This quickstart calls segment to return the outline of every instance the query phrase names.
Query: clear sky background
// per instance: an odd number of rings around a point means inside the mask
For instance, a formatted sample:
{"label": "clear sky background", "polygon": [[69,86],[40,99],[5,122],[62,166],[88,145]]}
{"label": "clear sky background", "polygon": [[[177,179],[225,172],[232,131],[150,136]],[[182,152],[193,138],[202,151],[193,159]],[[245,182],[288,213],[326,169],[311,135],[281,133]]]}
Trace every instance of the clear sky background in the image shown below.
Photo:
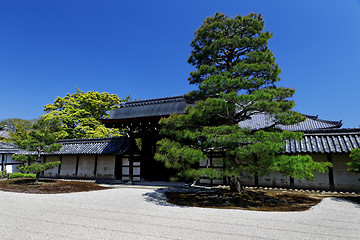
{"label": "clear sky background", "polygon": [[57,96],[63,97],[68,93],[75,93],[77,88],[83,91],[96,91],[113,93],[124,99],[128,95],[136,99],[143,99],[182,95],[195,88],[188,84],[188,76],[193,67],[186,62],[191,50],[190,43],[196,30],[207,16],[212,16],[218,11],[230,16],[245,15],[251,12],[262,13],[265,20],[265,30],[274,34],[269,44],[282,71],[279,85],[297,89],[294,98],[296,105],[295,110],[304,114],[317,115],[322,119],[331,120],[343,120],[343,127],[360,127],[360,0],[215,0],[142,0],[123,1],[117,0],[0,0],[0,119],[15,118],[32,119],[42,115],[44,105],[52,103]]}

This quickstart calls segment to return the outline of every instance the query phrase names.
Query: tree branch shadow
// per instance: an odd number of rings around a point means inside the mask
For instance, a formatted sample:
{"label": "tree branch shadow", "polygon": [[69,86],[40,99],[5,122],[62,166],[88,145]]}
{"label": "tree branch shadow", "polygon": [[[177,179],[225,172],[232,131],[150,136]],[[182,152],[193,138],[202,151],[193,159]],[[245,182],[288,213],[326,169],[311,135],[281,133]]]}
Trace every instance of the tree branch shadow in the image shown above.
{"label": "tree branch shadow", "polygon": [[[176,205],[172,204],[167,202],[167,197],[165,196],[165,192],[170,191],[172,190],[169,188],[162,188],[143,194],[143,195],[146,201],[160,206],[178,206]],[[183,207],[181,206],[179,206],[179,207]]]}
{"label": "tree branch shadow", "polygon": [[354,204],[356,208],[360,208],[360,198],[359,196],[355,196],[353,197],[337,197],[331,198],[335,201],[342,202],[348,202]]}
{"label": "tree branch shadow", "polygon": [[143,197],[144,195],[146,201],[149,202],[162,206],[173,206],[184,208],[188,207],[189,206],[174,205],[176,204],[169,203],[167,198],[165,194],[165,192],[196,192],[207,191],[205,192],[214,191],[218,191],[218,189],[207,188],[199,186],[195,187],[166,187],[155,190],[154,191],[143,194]]}

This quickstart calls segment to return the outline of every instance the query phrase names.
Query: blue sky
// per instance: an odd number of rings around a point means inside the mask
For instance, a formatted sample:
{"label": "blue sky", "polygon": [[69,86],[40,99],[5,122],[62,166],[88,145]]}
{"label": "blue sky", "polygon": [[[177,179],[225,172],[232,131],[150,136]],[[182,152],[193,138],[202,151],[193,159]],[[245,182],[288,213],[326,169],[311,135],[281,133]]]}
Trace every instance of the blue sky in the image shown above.
{"label": "blue sky", "polygon": [[189,45],[195,31],[207,16],[212,16],[218,11],[230,16],[245,15],[251,12],[262,13],[265,20],[265,29],[274,35],[269,44],[282,71],[280,76],[282,80],[278,85],[297,89],[294,98],[296,105],[295,110],[305,114],[318,115],[320,119],[333,120],[343,120],[343,127],[360,127],[360,0],[292,0],[224,0],[220,1],[204,0],[161,1],[79,0],[33,0],[0,0],[0,119],[19,117],[25,119],[36,118],[43,114],[44,105],[52,103],[57,96],[63,97],[68,93],[74,93],[78,87],[82,91],[94,91],[114,93],[123,98],[130,94],[132,98],[142,99],[181,95],[193,89],[188,83],[187,79],[193,67],[186,62],[191,50]]}

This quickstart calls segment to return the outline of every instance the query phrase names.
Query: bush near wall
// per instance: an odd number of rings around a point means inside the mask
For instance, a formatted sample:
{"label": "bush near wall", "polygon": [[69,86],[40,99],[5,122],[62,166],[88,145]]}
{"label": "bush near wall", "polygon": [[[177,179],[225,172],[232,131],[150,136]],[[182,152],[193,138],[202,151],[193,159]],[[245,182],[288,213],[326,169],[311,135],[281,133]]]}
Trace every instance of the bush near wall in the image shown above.
{"label": "bush near wall", "polygon": [[18,172],[16,173],[12,173],[9,177],[10,179],[19,178],[34,178],[34,179],[36,178],[36,174],[25,174]]}
{"label": "bush near wall", "polygon": [[4,171],[0,171],[0,179],[2,179],[6,178],[7,171],[5,169]]}

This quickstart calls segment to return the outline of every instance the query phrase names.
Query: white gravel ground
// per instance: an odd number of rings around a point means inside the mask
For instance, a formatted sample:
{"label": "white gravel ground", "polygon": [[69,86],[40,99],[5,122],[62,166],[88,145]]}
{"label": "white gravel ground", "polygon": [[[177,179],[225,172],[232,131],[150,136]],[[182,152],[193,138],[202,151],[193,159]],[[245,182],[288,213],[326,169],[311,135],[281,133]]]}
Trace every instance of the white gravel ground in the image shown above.
{"label": "white gravel ground", "polygon": [[47,195],[0,192],[0,239],[207,239],[348,239],[360,239],[360,206],[349,202],[328,198],[323,200],[320,204],[305,212],[257,212],[253,211],[212,209],[174,206],[166,203],[161,190],[138,186],[138,187],[124,187],[108,190],[90,192],[63,194],[51,194]]}

